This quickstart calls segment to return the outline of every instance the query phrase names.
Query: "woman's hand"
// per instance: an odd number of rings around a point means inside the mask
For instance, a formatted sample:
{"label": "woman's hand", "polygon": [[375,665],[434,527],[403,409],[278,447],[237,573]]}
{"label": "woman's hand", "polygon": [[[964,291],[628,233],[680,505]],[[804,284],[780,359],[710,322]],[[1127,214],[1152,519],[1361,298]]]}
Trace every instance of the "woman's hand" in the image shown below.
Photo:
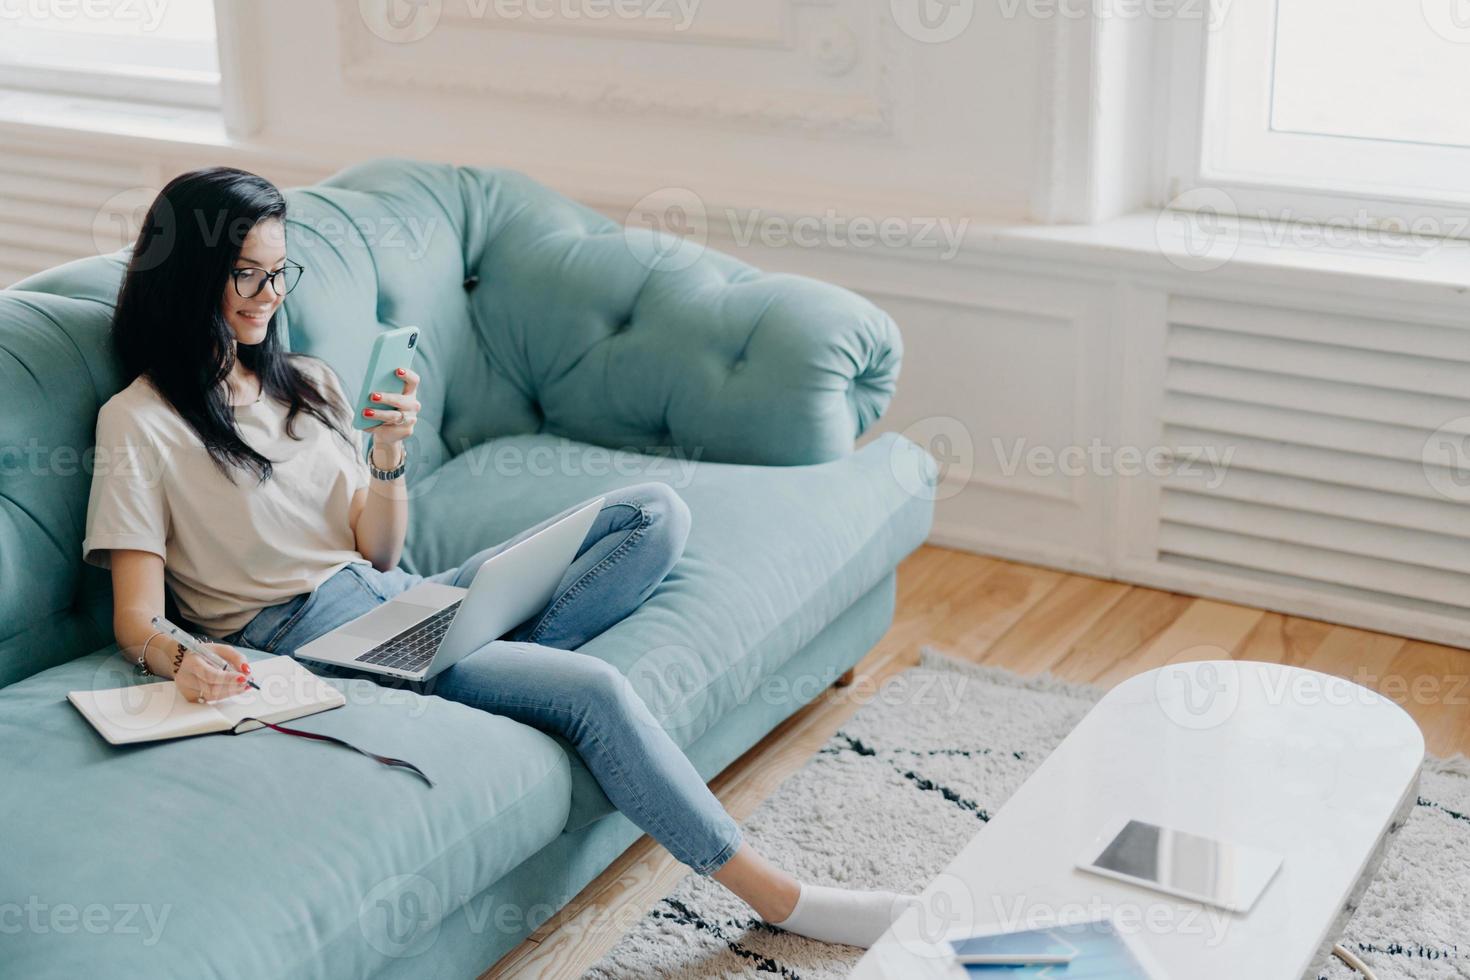
{"label": "woman's hand", "polygon": [[208,663],[200,656],[176,644],[174,653],[170,655],[178,665],[175,670],[174,680],[180,691],[189,702],[216,700],[249,690],[245,682],[250,670],[247,659],[231,646],[219,643],[205,643],[204,646],[232,665],[233,669],[223,670]]}
{"label": "woman's hand", "polygon": [[380,572],[396,567],[400,559],[408,525],[408,496],[405,477],[387,478],[405,462],[404,441],[412,434],[420,407],[416,392],[420,378],[412,369],[400,368],[395,372],[403,381],[403,393],[370,392],[370,401],[375,406],[364,410],[366,418],[380,418],[382,423],[368,431],[372,439],[372,464],[382,475],[371,480],[368,487],[358,490],[362,503],[355,496],[350,517],[356,548]]}
{"label": "woman's hand", "polygon": [[[381,424],[369,430],[373,440],[373,452],[376,465],[381,469],[393,469],[401,458],[397,446],[411,436],[421,406],[415,395],[419,382],[419,375],[409,369],[399,368],[396,374],[403,379],[403,390],[401,394],[385,392],[372,392],[370,397],[375,406],[364,410],[365,417],[382,420]],[[386,466],[379,454],[380,448],[386,457],[391,455],[391,460]]]}

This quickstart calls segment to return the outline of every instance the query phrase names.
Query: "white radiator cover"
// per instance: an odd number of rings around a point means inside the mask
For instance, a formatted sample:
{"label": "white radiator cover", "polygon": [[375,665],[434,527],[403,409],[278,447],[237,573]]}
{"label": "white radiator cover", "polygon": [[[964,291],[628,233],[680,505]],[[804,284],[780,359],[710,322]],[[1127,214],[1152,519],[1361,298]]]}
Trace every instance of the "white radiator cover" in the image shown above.
{"label": "white radiator cover", "polygon": [[24,277],[66,261],[115,250],[129,239],[125,232],[136,228],[158,184],[157,164],[152,161],[131,161],[123,156],[87,155],[8,147],[0,152],[0,287],[7,286]]}
{"label": "white radiator cover", "polygon": [[[1470,646],[1470,306],[1465,289],[1400,284],[1232,265],[1216,275],[1152,268],[1104,254],[1081,261],[1073,255],[996,259],[992,270],[953,270],[946,289],[913,273],[903,280],[908,296],[895,301],[888,276],[872,269],[847,281],[891,309],[905,332],[905,373],[885,427],[920,435],[936,431],[936,417],[973,440],[975,465],[943,488],[936,505],[935,542],[988,554],[1457,646]],[[1049,450],[1100,445],[1111,451],[1162,451],[1165,472],[1127,474],[1096,468],[1077,474],[995,473],[992,441],[1008,446],[1023,438]]]}
{"label": "white radiator cover", "polygon": [[1470,434],[1470,332],[1432,325],[1306,313],[1174,296],[1168,306],[1167,364],[1160,416],[1165,444],[1205,445],[1232,452],[1230,465],[1218,481],[1172,475],[1165,479],[1159,499],[1157,554],[1160,560],[1418,610],[1470,623],[1470,489],[1458,499],[1439,488],[1454,486],[1454,474],[1433,449],[1437,431]]}

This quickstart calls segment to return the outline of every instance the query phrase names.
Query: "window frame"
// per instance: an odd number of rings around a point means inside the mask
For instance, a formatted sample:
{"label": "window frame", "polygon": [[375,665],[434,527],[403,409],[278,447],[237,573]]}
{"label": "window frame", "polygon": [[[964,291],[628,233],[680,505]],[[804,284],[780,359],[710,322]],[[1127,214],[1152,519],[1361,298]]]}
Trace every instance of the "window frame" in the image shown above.
{"label": "window frame", "polygon": [[219,110],[223,102],[222,92],[225,57],[221,26],[228,0],[214,0],[215,37],[214,42],[219,73],[210,78],[203,72],[168,67],[146,68],[123,66],[101,69],[40,58],[34,61],[0,61],[0,88],[149,104],[154,105]]}
{"label": "window frame", "polygon": [[[1359,243],[1370,246],[1401,241],[1405,235],[1418,239],[1470,239],[1470,184],[1463,192],[1426,189],[1412,178],[1391,182],[1315,177],[1257,166],[1207,143],[1207,136],[1219,142],[1239,133],[1206,131],[1206,121],[1225,96],[1229,67],[1218,62],[1225,41],[1210,42],[1223,31],[1210,25],[1217,0],[1213,0],[1209,17],[1172,17],[1157,27],[1155,113],[1162,131],[1155,158],[1157,204],[1167,209],[1195,210],[1233,206],[1240,218],[1265,221],[1307,223],[1326,229],[1360,229]],[[1256,131],[1264,141],[1277,144],[1276,153],[1329,152],[1376,143],[1422,160],[1431,149],[1420,145],[1294,133]],[[1461,171],[1470,175],[1470,149],[1443,148],[1439,168],[1449,167],[1448,157],[1462,154],[1468,165]],[[1226,21],[1241,14],[1248,0],[1230,2]],[[1257,99],[1253,123],[1269,115],[1265,99]],[[1252,95],[1263,95],[1258,70]],[[1272,37],[1258,47],[1271,48]]]}

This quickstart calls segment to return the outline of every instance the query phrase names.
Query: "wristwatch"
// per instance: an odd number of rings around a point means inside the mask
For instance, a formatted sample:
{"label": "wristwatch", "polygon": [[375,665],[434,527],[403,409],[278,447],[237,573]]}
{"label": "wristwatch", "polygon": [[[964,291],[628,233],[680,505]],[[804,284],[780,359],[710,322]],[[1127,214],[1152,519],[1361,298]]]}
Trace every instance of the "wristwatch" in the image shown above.
{"label": "wristwatch", "polygon": [[402,446],[403,450],[401,460],[398,466],[391,470],[382,470],[376,467],[373,458],[373,441],[371,435],[367,441],[366,459],[370,474],[375,479],[389,481],[399,478],[405,473],[406,469],[408,456],[406,448]]}

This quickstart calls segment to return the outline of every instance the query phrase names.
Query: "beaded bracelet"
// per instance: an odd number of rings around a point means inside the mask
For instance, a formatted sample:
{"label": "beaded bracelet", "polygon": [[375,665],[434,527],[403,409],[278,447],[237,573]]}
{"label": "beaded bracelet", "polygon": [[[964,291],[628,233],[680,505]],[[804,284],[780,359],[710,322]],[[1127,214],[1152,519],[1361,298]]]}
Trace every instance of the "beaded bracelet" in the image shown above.
{"label": "beaded bracelet", "polygon": [[154,638],[160,635],[164,635],[163,631],[156,631],[145,641],[136,665],[139,675],[144,676],[150,676],[151,672],[148,668],[146,662],[146,654],[148,646]]}

